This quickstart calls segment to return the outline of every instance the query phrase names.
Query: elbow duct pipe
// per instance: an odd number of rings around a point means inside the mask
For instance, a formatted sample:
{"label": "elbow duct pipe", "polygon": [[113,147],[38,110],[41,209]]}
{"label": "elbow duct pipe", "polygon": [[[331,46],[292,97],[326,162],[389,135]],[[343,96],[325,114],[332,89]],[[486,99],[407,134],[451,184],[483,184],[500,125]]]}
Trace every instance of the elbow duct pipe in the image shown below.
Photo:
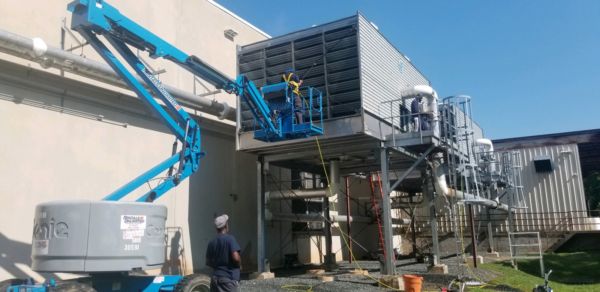
{"label": "elbow duct pipe", "polygon": [[[44,68],[54,68],[127,89],[130,89],[112,69],[109,65],[82,57],[60,49],[48,46],[42,39],[38,38],[31,39],[0,29],[0,52],[8,54],[39,63]],[[163,85],[166,90],[178,100],[182,105],[225,119],[235,121],[235,108],[231,107],[226,103],[199,96],[193,94],[168,85]],[[145,84],[141,78],[137,79],[144,84]]]}
{"label": "elbow duct pipe", "polygon": [[481,145],[483,145],[485,148],[485,152],[493,152],[494,150],[492,141],[489,139],[483,138],[479,138],[481,139],[476,139],[476,144]]}
{"label": "elbow duct pipe", "polygon": [[444,195],[448,197],[453,197],[458,199],[467,201],[471,204],[481,205],[489,208],[502,210],[508,212],[509,209],[507,205],[495,200],[486,199],[479,196],[467,193],[457,190],[453,189],[451,190],[447,185],[446,181],[445,172],[439,160],[435,160],[433,163],[433,174],[434,186],[436,193]]}
{"label": "elbow duct pipe", "polygon": [[413,97],[419,95],[425,97],[426,103],[424,108],[424,112],[430,114],[432,118],[433,127],[434,135],[439,135],[439,120],[438,101],[438,97],[437,93],[431,86],[427,85],[417,85],[402,91],[400,95],[403,98]]}

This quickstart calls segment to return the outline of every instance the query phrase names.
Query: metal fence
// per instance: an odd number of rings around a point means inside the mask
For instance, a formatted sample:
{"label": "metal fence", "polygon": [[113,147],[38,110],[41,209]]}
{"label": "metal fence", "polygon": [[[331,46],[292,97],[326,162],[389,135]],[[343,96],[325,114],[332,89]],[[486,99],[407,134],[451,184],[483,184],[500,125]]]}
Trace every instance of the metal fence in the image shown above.
{"label": "metal fence", "polygon": [[[517,232],[534,231],[549,233],[563,233],[581,231],[600,231],[600,210],[590,211],[578,210],[576,211],[552,212],[516,212],[514,218],[513,227],[513,231]],[[499,232],[506,232],[508,223],[507,214],[495,213],[488,214],[480,213],[474,219],[474,224],[477,230],[483,231],[489,222],[492,224],[494,231]],[[456,225],[450,217],[442,217],[438,219],[439,232],[453,232],[459,230],[452,230],[451,226],[457,226],[454,228],[462,228],[466,233],[470,227],[468,217],[466,214],[455,214]],[[416,233],[422,234],[426,234],[430,233],[430,224],[428,216],[414,216]]]}

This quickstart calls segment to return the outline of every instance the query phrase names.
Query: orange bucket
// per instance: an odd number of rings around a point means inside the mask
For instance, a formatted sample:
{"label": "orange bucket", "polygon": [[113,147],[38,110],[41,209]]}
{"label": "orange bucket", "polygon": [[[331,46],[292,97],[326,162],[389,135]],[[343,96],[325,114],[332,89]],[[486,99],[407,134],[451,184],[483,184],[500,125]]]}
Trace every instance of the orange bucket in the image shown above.
{"label": "orange bucket", "polygon": [[405,292],[421,292],[422,287],[423,277],[418,276],[414,275],[403,275],[404,289]]}

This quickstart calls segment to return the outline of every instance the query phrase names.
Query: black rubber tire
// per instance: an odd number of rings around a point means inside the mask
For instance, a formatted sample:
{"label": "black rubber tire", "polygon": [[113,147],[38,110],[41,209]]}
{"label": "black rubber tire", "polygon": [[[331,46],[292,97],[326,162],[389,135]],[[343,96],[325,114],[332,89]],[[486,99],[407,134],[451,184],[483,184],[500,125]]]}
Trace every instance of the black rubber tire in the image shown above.
{"label": "black rubber tire", "polygon": [[90,284],[74,281],[63,281],[56,283],[56,287],[49,287],[48,291],[51,292],[79,292],[77,291],[84,292],[96,292],[96,291]]}
{"label": "black rubber tire", "polygon": [[174,290],[176,292],[194,292],[205,291],[210,292],[210,279],[207,275],[201,274],[192,274],[182,278],[176,286]]}
{"label": "black rubber tire", "polygon": [[26,284],[27,282],[27,280],[21,279],[6,279],[8,280],[0,281],[0,291],[2,292],[7,291],[7,289],[11,286],[15,285]]}

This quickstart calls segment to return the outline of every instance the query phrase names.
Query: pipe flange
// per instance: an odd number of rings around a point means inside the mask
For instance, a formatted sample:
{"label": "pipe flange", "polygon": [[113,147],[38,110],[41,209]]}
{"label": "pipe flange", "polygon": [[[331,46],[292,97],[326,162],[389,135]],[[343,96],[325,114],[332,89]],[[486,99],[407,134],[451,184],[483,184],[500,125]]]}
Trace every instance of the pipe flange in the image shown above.
{"label": "pipe flange", "polygon": [[42,56],[47,52],[48,48],[48,47],[44,40],[38,37],[36,37],[32,39],[32,46],[34,57],[38,57],[38,58]]}
{"label": "pipe flange", "polygon": [[226,103],[228,102],[221,102],[219,103],[223,105],[223,109],[219,114],[218,118],[221,120],[226,119],[230,114],[232,110],[232,108]]}

